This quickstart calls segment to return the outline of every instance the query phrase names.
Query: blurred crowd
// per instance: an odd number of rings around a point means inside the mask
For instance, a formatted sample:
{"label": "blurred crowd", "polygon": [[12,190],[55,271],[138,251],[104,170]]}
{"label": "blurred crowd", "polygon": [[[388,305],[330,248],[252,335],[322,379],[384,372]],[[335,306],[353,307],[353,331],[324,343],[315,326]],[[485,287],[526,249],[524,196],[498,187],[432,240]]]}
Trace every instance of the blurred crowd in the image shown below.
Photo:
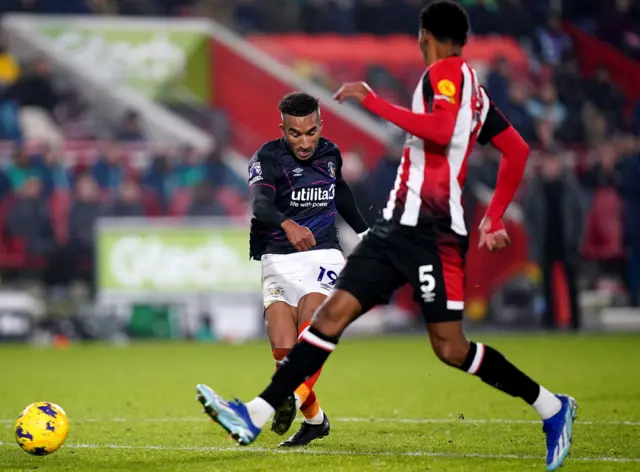
{"label": "blurred crowd", "polygon": [[76,149],[33,146],[0,147],[0,161],[4,163],[0,171],[0,266],[10,278],[12,274],[22,277],[26,274],[45,280],[49,285],[64,285],[76,278],[93,279],[94,223],[101,217],[142,217],[165,216],[182,217],[245,216],[247,186],[244,180],[222,163],[219,151],[204,156],[188,146],[170,151],[106,141],[97,148],[91,143],[75,143]]}
{"label": "blurred crowd", "polygon": [[[494,101],[534,149],[526,184],[518,196],[531,244],[531,254],[548,280],[552,264],[559,261],[564,264],[574,302],[581,259],[596,260],[599,275],[620,280],[637,304],[640,297],[640,153],[640,103],[631,103],[604,66],[589,78],[581,73],[572,42],[562,23],[569,21],[635,59],[640,57],[640,3],[636,0],[459,0],[468,9],[475,35],[502,35],[514,38],[529,55],[528,68],[515,67],[505,58],[498,58],[486,72],[485,85]],[[118,123],[105,123],[94,117],[77,92],[53,75],[45,58],[21,65],[0,44],[0,140],[27,142],[25,118],[42,125],[50,120],[66,139],[110,139],[94,157],[68,162],[68,150],[53,147],[33,150],[20,145],[0,157],[7,164],[0,174],[0,196],[5,196],[0,222],[4,234],[26,238],[29,254],[58,254],[61,261],[69,260],[71,246],[85,247],[81,260],[90,254],[88,227],[99,215],[231,215],[244,213],[246,186],[243,179],[223,163],[224,146],[209,156],[202,156],[187,147],[167,153],[149,148],[145,143],[144,124],[134,111],[127,112]],[[244,33],[370,34],[375,35],[416,34],[422,0],[4,0],[0,13],[12,11],[48,13],[209,16]],[[394,182],[402,136],[369,171],[356,148],[345,161],[345,176],[350,180],[368,221],[376,219]],[[489,149],[478,149],[470,161],[466,202],[468,218],[483,201],[483,192],[494,189],[500,157]],[[363,78],[390,101],[407,105],[418,77],[398,77],[383,64],[370,64]],[[304,77],[333,90],[344,77],[337,78],[322,64],[310,64],[301,57],[296,70]],[[142,157],[143,165],[132,167],[126,157],[130,152]],[[20,109],[33,111],[26,118],[17,116]]]}

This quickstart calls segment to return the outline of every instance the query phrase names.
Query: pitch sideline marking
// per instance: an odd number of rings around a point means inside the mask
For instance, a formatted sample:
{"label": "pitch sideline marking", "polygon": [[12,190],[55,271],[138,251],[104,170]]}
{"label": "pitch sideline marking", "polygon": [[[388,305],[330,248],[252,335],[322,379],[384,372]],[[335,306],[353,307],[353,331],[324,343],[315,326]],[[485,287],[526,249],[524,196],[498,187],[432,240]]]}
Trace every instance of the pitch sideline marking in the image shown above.
{"label": "pitch sideline marking", "polygon": [[[460,425],[469,424],[540,424],[540,420],[500,419],[484,419],[430,418],[376,418],[354,417],[339,417],[330,419],[335,422],[370,423],[390,423],[413,424],[456,424]],[[75,423],[95,423],[99,422],[112,423],[156,423],[201,422],[208,421],[208,418],[203,417],[161,418],[121,418],[117,417],[109,418],[90,418],[75,420],[71,419]],[[581,420],[577,419],[576,423],[586,425],[640,426],[640,421],[605,421]],[[15,423],[15,419],[0,419],[0,424],[4,424],[11,425]]]}
{"label": "pitch sideline marking", "polygon": [[[105,445],[91,444],[70,444],[63,447],[69,449],[103,449],[126,450],[148,450],[206,452],[228,452],[235,453],[240,452],[282,454],[301,454],[331,456],[384,456],[397,457],[401,456],[414,457],[448,458],[459,459],[467,458],[484,459],[530,460],[543,460],[541,456],[506,454],[459,453],[415,451],[397,452],[388,451],[354,452],[334,450],[286,449],[278,449],[255,447],[191,447],[146,445],[140,446],[109,444]],[[616,457],[603,457],[571,457],[570,461],[589,462],[634,463],[640,463],[640,458]],[[0,442],[0,446],[8,446],[15,447],[15,443]]]}

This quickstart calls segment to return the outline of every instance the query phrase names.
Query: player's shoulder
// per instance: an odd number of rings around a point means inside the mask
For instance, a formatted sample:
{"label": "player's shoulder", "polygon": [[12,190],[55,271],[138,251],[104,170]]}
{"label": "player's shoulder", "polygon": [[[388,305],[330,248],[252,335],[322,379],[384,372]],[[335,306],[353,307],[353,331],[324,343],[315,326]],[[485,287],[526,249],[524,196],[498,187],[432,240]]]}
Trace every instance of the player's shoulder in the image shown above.
{"label": "player's shoulder", "polygon": [[429,86],[437,96],[445,98],[450,101],[454,99],[461,91],[463,80],[463,66],[466,62],[461,57],[453,56],[444,59],[438,60],[430,66],[425,77],[428,77]]}
{"label": "player's shoulder", "polygon": [[268,161],[277,161],[282,152],[286,150],[282,139],[276,139],[265,143],[260,147],[252,157],[250,163],[259,162],[264,163]]}
{"label": "player's shoulder", "polygon": [[441,59],[432,64],[429,68],[429,74],[438,75],[442,75],[453,74],[458,75],[462,73],[462,68],[466,61],[462,57],[458,56],[453,56]]}
{"label": "player's shoulder", "polygon": [[332,156],[340,159],[340,150],[338,146],[330,140],[326,138],[322,137],[319,140],[318,145],[316,149],[316,157],[323,157]]}

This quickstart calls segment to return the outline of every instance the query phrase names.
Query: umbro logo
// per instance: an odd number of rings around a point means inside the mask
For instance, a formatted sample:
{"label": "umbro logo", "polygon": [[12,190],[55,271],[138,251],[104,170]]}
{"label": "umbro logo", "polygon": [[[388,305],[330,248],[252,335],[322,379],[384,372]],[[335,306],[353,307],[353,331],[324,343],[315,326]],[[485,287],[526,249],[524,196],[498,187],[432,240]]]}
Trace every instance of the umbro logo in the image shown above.
{"label": "umbro logo", "polygon": [[295,168],[293,171],[294,176],[297,177],[301,176],[303,172],[303,169],[301,168]]}

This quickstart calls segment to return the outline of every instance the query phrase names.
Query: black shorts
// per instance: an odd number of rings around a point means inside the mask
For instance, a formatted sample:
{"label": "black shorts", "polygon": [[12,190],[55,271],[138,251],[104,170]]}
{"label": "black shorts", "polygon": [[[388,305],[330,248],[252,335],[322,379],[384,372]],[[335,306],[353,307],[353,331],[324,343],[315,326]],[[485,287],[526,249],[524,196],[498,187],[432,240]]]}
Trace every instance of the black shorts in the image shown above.
{"label": "black shorts", "polygon": [[364,313],[379,304],[385,304],[389,302],[394,291],[406,283],[410,283],[414,290],[414,298],[421,308],[425,321],[429,323],[462,320],[464,305],[464,257],[468,246],[467,238],[451,232],[430,233],[417,228],[402,226],[391,223],[376,224],[350,256],[337,281],[336,288],[349,292],[360,302]]}

